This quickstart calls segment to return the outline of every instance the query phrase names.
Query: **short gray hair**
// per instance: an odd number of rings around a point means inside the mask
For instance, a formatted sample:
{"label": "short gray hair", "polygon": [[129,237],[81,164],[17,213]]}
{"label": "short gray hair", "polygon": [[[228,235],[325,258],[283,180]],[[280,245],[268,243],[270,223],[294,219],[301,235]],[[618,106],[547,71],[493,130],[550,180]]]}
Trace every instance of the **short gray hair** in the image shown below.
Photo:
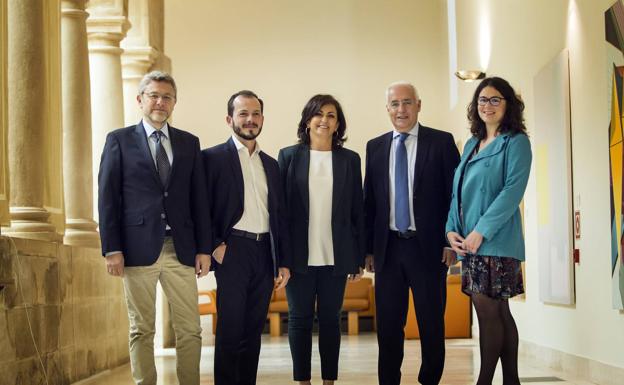
{"label": "short gray hair", "polygon": [[406,86],[411,87],[414,93],[416,101],[420,100],[418,92],[415,86],[411,83],[407,81],[397,81],[392,83],[386,88],[385,97],[387,103],[389,95],[391,89],[398,86]]}
{"label": "short gray hair", "polygon": [[151,71],[144,76],[140,82],[138,88],[138,95],[142,95],[147,87],[152,81],[161,82],[165,82],[171,85],[174,90],[174,97],[177,97],[177,89],[175,81],[171,75],[165,72],[159,71]]}

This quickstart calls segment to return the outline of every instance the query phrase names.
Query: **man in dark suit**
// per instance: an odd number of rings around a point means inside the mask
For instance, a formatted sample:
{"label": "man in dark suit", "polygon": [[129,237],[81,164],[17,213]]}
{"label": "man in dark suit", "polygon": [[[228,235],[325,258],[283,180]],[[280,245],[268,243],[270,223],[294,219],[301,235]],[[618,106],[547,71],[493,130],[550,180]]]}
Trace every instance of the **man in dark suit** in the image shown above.
{"label": "man in dark suit", "polygon": [[215,385],[242,385],[255,384],[261,343],[260,337],[265,324],[268,307],[274,285],[279,289],[286,285],[290,276],[289,248],[285,228],[284,216],[281,212],[284,208],[277,161],[261,151],[256,140],[262,129],[263,119],[263,102],[252,91],[239,91],[228,100],[227,123],[234,132],[227,142],[203,151],[208,185],[208,198],[213,216],[214,264],[217,283],[217,309],[218,317],[216,334],[214,367]]}
{"label": "man in dark suit", "polygon": [[453,173],[459,161],[459,154],[451,134],[420,125],[417,118],[422,104],[414,85],[398,81],[387,88],[387,108],[394,130],[368,142],[366,153],[366,171],[364,187],[365,217],[368,244],[366,262],[367,270],[376,272],[375,287],[378,343],[379,347],[378,373],[380,385],[398,385],[401,381],[401,367],[403,358],[404,330],[407,315],[409,288],[412,292],[420,334],[422,353],[422,362],[418,378],[421,384],[438,384],[442,375],[445,354],[444,337],[444,319],[447,265],[453,262],[453,257],[442,253],[446,244],[444,229],[450,203]]}
{"label": "man in dark suit", "polygon": [[201,331],[197,302],[197,278],[206,275],[210,270],[211,234],[209,206],[206,200],[206,185],[198,138],[186,132],[167,125],[167,121],[174,108],[177,94],[174,79],[168,74],[155,71],[146,75],[140,83],[137,101],[144,116],[139,124],[112,131],[107,137],[100,164],[98,203],[102,249],[108,272],[114,276],[122,276],[127,304],[130,326],[130,356],[134,381],[138,384],[156,385],[153,345],[155,313],[156,285],[159,280],[170,304],[173,327],[176,335],[177,367],[178,380],[182,384],[199,384],[199,365],[201,349]]}

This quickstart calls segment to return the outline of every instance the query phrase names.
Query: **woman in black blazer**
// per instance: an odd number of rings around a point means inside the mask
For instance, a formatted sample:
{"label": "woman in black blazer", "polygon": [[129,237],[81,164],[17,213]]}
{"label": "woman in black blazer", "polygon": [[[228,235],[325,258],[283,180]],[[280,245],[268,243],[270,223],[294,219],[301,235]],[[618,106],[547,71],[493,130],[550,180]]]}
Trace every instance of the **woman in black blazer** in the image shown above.
{"label": "woman in black blazer", "polygon": [[332,384],[337,379],[340,342],[340,314],[347,280],[359,280],[363,272],[365,250],[362,185],[360,158],[358,154],[344,148],[346,122],[340,103],[330,95],[314,95],[303,109],[297,132],[300,143],[280,150],[278,161],[287,203],[288,226],[292,245],[292,276],[286,288],[289,308],[288,337],[293,361],[293,378],[301,384],[310,384],[311,372],[312,329],[316,304],[319,327],[319,347],[323,385]]}

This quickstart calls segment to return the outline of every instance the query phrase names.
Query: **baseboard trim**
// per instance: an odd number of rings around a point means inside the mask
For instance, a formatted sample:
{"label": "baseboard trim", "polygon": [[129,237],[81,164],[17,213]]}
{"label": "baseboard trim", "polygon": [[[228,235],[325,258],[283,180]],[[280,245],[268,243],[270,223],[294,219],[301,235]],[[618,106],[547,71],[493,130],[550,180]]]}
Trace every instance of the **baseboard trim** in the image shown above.
{"label": "baseboard trim", "polygon": [[624,368],[617,367],[587,358],[574,355],[526,341],[520,341],[519,354],[530,360],[537,360],[540,364],[561,372],[568,376],[572,376],[577,379],[603,385],[621,385],[624,377]]}

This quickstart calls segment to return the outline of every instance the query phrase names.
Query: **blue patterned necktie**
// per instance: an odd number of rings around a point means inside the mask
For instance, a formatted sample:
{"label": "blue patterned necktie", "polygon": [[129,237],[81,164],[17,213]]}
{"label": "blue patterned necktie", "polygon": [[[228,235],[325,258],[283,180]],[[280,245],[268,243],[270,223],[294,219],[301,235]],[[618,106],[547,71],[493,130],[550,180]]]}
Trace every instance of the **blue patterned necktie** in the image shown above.
{"label": "blue patterned necktie", "polygon": [[395,224],[399,232],[404,232],[408,230],[410,224],[409,205],[408,199],[409,197],[407,157],[407,149],[406,151],[405,141],[409,135],[408,133],[401,133],[397,145],[395,155],[395,173],[394,177],[395,189]]}
{"label": "blue patterned necktie", "polygon": [[156,130],[150,135],[156,139],[156,163],[157,169],[162,185],[166,187],[168,180],[169,176],[171,167],[167,154],[162,143],[162,139],[165,135],[160,130]]}

